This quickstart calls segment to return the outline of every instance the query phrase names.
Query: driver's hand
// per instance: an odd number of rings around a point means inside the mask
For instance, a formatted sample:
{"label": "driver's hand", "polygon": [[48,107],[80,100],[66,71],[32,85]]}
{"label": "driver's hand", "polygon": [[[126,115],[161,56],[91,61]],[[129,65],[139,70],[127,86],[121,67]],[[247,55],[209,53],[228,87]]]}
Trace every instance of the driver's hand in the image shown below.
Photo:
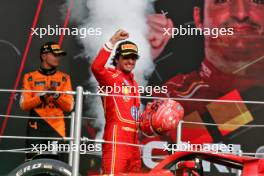
{"label": "driver's hand", "polygon": [[129,33],[126,31],[122,29],[120,29],[111,37],[110,42],[114,45],[119,41],[124,40],[128,38],[129,38]]}

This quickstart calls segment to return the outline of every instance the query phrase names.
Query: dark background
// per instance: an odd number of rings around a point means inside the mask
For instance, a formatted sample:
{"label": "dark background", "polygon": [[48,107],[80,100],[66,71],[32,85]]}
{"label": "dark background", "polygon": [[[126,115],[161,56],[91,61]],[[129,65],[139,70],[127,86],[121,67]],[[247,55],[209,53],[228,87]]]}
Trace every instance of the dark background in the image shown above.
{"label": "dark background", "polygon": [[[20,68],[23,54],[24,54],[30,31],[39,1],[37,0],[0,0],[0,17],[1,21],[0,34],[0,89],[14,89],[15,82]],[[169,42],[159,58],[154,62],[157,64],[156,69],[149,81],[149,85],[162,85],[165,81],[179,73],[187,73],[199,67],[204,56],[203,41],[203,36],[178,36]],[[63,60],[60,69],[71,75],[73,89],[78,85],[82,86],[86,89],[90,86],[86,83],[89,76],[89,65],[86,59],[81,57],[75,57],[82,51],[82,47],[73,36],[65,36],[62,46],[69,54]],[[155,2],[155,7],[158,14],[162,11],[168,12],[167,16],[173,20],[175,26],[187,24],[192,24],[193,20],[192,15],[194,5],[197,0],[180,1],[170,0],[159,0]],[[53,26],[58,25],[62,28],[66,12],[62,13],[61,8],[65,1],[63,0],[44,0],[36,27],[47,27],[47,25]],[[42,39],[34,35],[32,40],[23,70],[22,76],[27,72],[38,69],[40,63],[39,56],[39,48],[45,42],[50,40],[59,42],[59,36],[46,36]],[[24,160],[25,155],[17,153],[10,153],[0,152],[0,175],[5,175],[14,168],[21,164]],[[244,135],[236,138],[232,141],[226,140],[226,142],[247,143],[251,143],[251,147],[246,150],[252,152],[263,143],[261,137],[262,129],[252,130]],[[25,136],[26,120],[9,118],[5,129],[3,135]],[[97,170],[100,168],[100,158],[93,157],[90,155],[81,155],[81,171],[82,175],[86,175],[86,169]],[[24,148],[24,140],[1,139],[0,144],[0,150],[20,148]],[[0,115],[6,114],[11,94],[0,92]],[[27,113],[19,109],[19,94],[16,94],[10,115],[27,115]],[[84,120],[83,125],[82,134],[88,136],[94,136],[96,131],[91,129],[91,125],[89,121]],[[258,91],[252,90],[250,94],[254,94],[254,97],[263,97],[260,90]],[[0,127],[2,130],[4,118],[0,116]],[[78,24],[70,23],[68,27],[74,27]],[[20,83],[17,89],[21,89],[21,83],[22,77],[19,78]],[[85,104],[83,112],[89,105]],[[261,121],[256,122],[261,124]]]}
{"label": "dark background", "polygon": [[[15,82],[17,78],[18,71],[21,65],[22,58],[28,39],[33,21],[39,2],[38,0],[2,0],[0,3],[0,15],[1,19],[0,38],[0,65],[0,89],[14,89]],[[74,58],[74,56],[78,55],[82,48],[72,36],[65,36],[62,46],[67,52],[68,54],[62,61],[60,70],[64,71],[71,75],[73,89],[78,85],[86,87],[85,81],[88,77],[88,70],[89,66],[85,58]],[[61,5],[66,2],[62,0],[44,0],[36,27],[47,27],[47,25],[55,26],[56,25],[63,26],[64,18],[61,12]],[[17,89],[21,89],[22,80],[24,73],[38,69],[40,63],[39,52],[40,47],[44,42],[52,40],[58,42],[59,40],[59,36],[49,36],[45,35],[42,39],[34,35],[31,43],[24,67],[22,77],[19,79],[20,83]],[[25,155],[16,153],[6,153],[0,152],[0,175],[5,175],[14,168],[21,164],[24,160]],[[26,124],[26,120],[9,118],[3,135],[25,136]],[[2,139],[0,143],[0,150],[22,148],[24,148],[24,140]],[[8,105],[10,100],[11,93],[0,93],[0,114],[6,114]],[[12,115],[27,115],[28,113],[19,109],[19,94],[17,94],[10,113]],[[89,155],[82,155],[82,165],[87,168],[88,163],[87,159]],[[3,123],[3,117],[0,117],[0,126],[2,129]],[[72,27],[76,24],[71,24],[67,27]],[[12,47],[16,47],[19,53]],[[86,121],[82,122],[85,126]],[[83,175],[85,172],[83,168]]]}

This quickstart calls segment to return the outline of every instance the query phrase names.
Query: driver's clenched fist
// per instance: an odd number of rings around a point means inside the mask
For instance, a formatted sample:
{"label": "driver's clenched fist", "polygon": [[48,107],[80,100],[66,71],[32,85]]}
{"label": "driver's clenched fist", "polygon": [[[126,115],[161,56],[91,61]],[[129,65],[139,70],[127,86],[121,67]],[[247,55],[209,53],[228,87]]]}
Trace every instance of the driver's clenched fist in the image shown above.
{"label": "driver's clenched fist", "polygon": [[129,38],[129,33],[122,29],[119,29],[111,38],[110,40],[113,45],[115,45],[118,41],[125,40],[128,38]]}

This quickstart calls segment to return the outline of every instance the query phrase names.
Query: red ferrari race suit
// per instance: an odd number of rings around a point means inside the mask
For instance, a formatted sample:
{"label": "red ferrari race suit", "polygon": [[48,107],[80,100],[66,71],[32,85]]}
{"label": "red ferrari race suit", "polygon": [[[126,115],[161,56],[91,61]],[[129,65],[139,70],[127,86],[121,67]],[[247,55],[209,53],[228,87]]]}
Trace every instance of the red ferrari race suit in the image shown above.
{"label": "red ferrari race suit", "polygon": [[[131,172],[136,172],[140,170],[141,164],[141,160],[140,151],[138,147],[131,146],[119,144],[116,142],[122,142],[134,144],[138,144],[138,128],[137,122],[139,119],[139,112],[140,100],[139,98],[111,96],[103,97],[102,96],[102,100],[105,112],[106,124],[104,130],[104,140],[113,142],[111,143],[104,143],[102,148],[103,150],[103,174],[109,174]],[[132,73],[126,74],[116,68],[106,68],[105,65],[110,56],[113,46],[111,46],[111,43],[106,43],[97,56],[94,61],[91,68],[96,78],[99,83],[100,89],[108,90],[113,89],[117,89],[110,92],[105,92],[113,94],[120,95],[138,96],[138,86],[136,82]],[[134,91],[128,91],[126,86],[131,87],[135,87]],[[116,90],[122,87],[122,90]]]}
{"label": "red ferrari race suit", "polygon": [[[57,96],[52,95],[46,96],[45,100],[42,94],[41,97],[41,93],[31,92],[23,92],[21,96],[20,103],[20,108],[26,111],[30,111],[30,116],[49,117],[55,117],[53,118],[33,119],[29,119],[27,126],[27,135],[35,137],[66,137],[65,123],[64,118],[55,118],[58,117],[63,117],[65,112],[69,112],[73,110],[74,101],[73,96],[68,94],[57,94]],[[54,70],[49,70],[40,68],[39,70],[25,74],[23,81],[23,89],[26,90],[38,90],[36,91],[46,90],[51,88],[57,91],[72,91],[70,76],[62,72]],[[27,140],[26,143],[27,147],[32,148],[32,144],[46,144],[49,140]],[[35,155],[28,155],[28,159]]]}
{"label": "red ferrari race suit", "polygon": [[[172,97],[179,98],[209,99],[234,100],[244,101],[240,92],[244,92],[250,88],[256,86],[260,86],[264,82],[252,79],[247,79],[232,75],[223,73],[213,66],[206,58],[201,64],[201,68],[188,74],[179,74],[169,80],[163,85],[167,87],[168,92],[167,96]],[[245,104],[208,102],[200,101],[180,101],[185,111],[184,121],[201,122],[207,122],[221,124],[230,123],[243,125],[252,121],[253,119]],[[224,125],[215,127],[210,127],[202,125],[190,124],[184,124],[183,129],[183,141],[189,141],[192,143],[210,143],[234,131],[240,127],[228,127]],[[174,130],[171,134],[171,138],[175,141],[176,133]],[[165,94],[160,96],[166,96]]]}

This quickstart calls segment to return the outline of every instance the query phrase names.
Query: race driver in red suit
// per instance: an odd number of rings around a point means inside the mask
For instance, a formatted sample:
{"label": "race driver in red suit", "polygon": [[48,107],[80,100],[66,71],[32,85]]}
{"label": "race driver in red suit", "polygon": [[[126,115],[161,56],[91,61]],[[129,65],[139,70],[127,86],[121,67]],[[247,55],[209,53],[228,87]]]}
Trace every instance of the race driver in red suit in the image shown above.
{"label": "race driver in red suit", "polygon": [[[242,92],[253,86],[263,86],[263,76],[259,76],[263,74],[264,38],[264,34],[263,30],[264,24],[264,1],[257,0],[253,1],[242,0],[238,1],[234,0],[217,1],[204,0],[204,4],[203,11],[197,6],[194,9],[194,13],[193,14],[196,27],[201,28],[216,28],[220,30],[227,29],[232,29],[234,35],[224,35],[220,34],[216,38],[211,35],[204,35],[205,54],[205,58],[202,63],[200,69],[192,72],[189,74],[181,74],[177,75],[165,83],[168,87],[170,96],[188,98],[209,98],[214,99],[221,96],[230,91],[236,89]],[[190,110],[197,109],[201,108],[194,107],[191,109]],[[188,107],[184,107],[186,111],[188,111]],[[201,17],[203,13],[203,18]],[[194,104],[199,105],[199,103]]]}
{"label": "race driver in red suit", "polygon": [[[230,92],[236,91],[249,100],[255,99],[260,97],[257,92],[250,89],[255,88],[263,89],[264,83],[263,71],[264,41],[264,0],[254,0],[250,1],[246,0],[204,0],[204,7],[194,7],[193,15],[196,28],[203,28],[216,29],[220,30],[229,28],[233,29],[233,35],[221,35],[214,37],[211,35],[204,35],[205,58],[202,63],[200,68],[188,74],[178,74],[164,83],[168,87],[168,92],[167,96],[174,97],[188,98],[217,99],[229,95]],[[185,121],[190,121],[224,123],[228,123],[245,124],[252,121],[252,117],[245,119],[244,116],[238,116],[248,111],[239,114],[235,114],[238,108],[234,108],[226,113],[216,108],[214,103],[210,102],[201,102],[181,101],[186,113]],[[168,19],[163,15],[154,15],[149,18],[148,22],[150,26],[150,41],[153,51],[153,56],[157,57],[163,49],[169,40],[170,36],[165,33],[163,29],[173,28],[172,21]],[[201,135],[193,131],[189,132],[186,140],[194,142],[189,137],[195,133],[197,142],[212,142],[211,139],[204,140]],[[258,97],[249,98],[249,94],[251,90],[251,96],[257,95]],[[211,128],[211,133],[216,134],[215,127],[213,133]],[[230,96],[225,99],[233,99]],[[233,112],[234,118],[230,116]],[[255,119],[257,114],[253,114]],[[230,103],[228,107],[233,106]]]}
{"label": "race driver in red suit", "polygon": [[[138,98],[107,96],[102,98],[102,100],[105,112],[106,124],[104,130],[104,140],[112,142],[113,143],[104,143],[102,152],[103,172],[105,174],[113,174],[139,171],[141,167],[141,157],[139,148],[132,146],[118,144],[118,142],[124,142],[134,144],[138,144],[138,127],[139,113],[140,99]],[[127,41],[120,42],[117,47],[115,55],[113,59],[113,64],[116,68],[109,68],[105,66],[110,56],[115,44],[120,41],[128,38],[129,34],[123,30],[118,30],[112,37],[110,41],[106,43],[94,60],[91,68],[99,84],[100,89],[109,90],[106,93],[122,95],[138,96],[138,86],[132,73],[138,58],[138,48],[133,42]],[[116,91],[109,92],[111,86]]]}

